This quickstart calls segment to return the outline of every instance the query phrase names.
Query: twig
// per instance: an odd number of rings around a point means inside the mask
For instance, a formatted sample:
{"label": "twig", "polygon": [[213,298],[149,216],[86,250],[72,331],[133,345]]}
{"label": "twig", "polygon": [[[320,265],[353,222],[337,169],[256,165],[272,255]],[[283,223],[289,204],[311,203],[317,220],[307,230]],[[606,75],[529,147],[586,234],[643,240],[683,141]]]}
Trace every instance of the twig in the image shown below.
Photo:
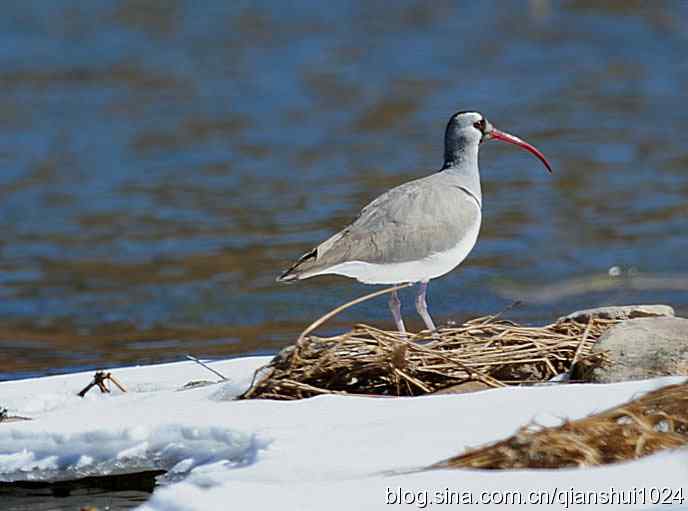
{"label": "twig", "polygon": [[373,298],[405,288],[412,286],[414,283],[408,283],[388,288],[368,294],[350,301],[330,311],[311,324],[302,332],[297,340],[297,346],[302,344],[304,339],[312,332],[327,321],[338,314],[354,305],[358,304]]}
{"label": "twig", "polygon": [[216,376],[220,377],[223,381],[228,381],[230,380],[216,370],[210,367],[206,364],[197,358],[191,355],[187,354],[186,357],[188,359],[195,362],[216,375]]}
{"label": "twig", "polygon": [[239,395],[237,399],[247,399],[251,397],[257,387],[256,383],[256,379],[261,372],[266,369],[270,369],[268,373],[264,375],[258,383],[261,383],[267,379],[274,373],[274,369],[271,364],[267,364],[260,367],[254,371],[252,379],[250,384],[246,391]]}
{"label": "twig", "polygon": [[110,393],[110,389],[104,384],[108,380],[112,381],[122,392],[127,392],[123,385],[117,380],[114,377],[110,372],[98,371],[94,374],[93,380],[76,395],[83,398],[88,391],[96,385],[100,389],[101,393]]}
{"label": "twig", "polygon": [[418,387],[422,390],[427,393],[431,393],[432,391],[420,381],[408,375],[398,368],[394,368],[394,372],[408,382],[412,383]]}
{"label": "twig", "polygon": [[587,339],[594,321],[594,317],[591,316],[586,327],[579,344],[574,355],[571,365],[568,372],[569,378],[573,375],[582,350]]}
{"label": "twig", "polygon": [[347,395],[347,392],[324,389],[307,384],[301,382],[290,380],[281,380],[281,385],[294,387],[310,391],[319,394],[330,394]]}
{"label": "twig", "polygon": [[113,382],[122,392],[128,392],[125,388],[111,373],[107,373],[106,378]]}
{"label": "twig", "polygon": [[481,326],[489,324],[497,320],[504,314],[513,309],[518,307],[522,304],[522,300],[515,300],[501,311],[493,315],[488,316],[481,322],[476,324]]}

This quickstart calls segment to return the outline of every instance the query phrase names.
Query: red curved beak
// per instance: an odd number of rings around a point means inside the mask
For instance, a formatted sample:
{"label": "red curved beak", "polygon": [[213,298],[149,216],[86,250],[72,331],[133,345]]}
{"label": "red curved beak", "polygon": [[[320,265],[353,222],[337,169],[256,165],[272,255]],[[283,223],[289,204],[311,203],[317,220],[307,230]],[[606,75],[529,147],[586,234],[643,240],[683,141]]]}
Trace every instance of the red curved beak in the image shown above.
{"label": "red curved beak", "polygon": [[550,173],[552,173],[551,167],[542,153],[538,149],[521,139],[515,136],[499,130],[494,127],[490,133],[491,137],[506,142],[519,146],[535,155],[545,166]]}

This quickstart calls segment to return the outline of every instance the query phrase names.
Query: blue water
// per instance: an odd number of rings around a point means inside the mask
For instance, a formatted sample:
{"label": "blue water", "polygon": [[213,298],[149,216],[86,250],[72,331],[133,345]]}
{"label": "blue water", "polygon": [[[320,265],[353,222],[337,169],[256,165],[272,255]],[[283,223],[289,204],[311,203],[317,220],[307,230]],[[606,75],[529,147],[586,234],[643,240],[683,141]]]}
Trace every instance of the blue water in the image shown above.
{"label": "blue water", "polygon": [[[475,250],[458,270],[430,284],[429,305],[438,323],[498,312],[519,298],[523,303],[507,313],[511,319],[542,324],[574,309],[615,303],[662,302],[688,314],[688,134],[688,4],[684,2],[583,1],[387,2],[209,2],[132,0],[119,1],[14,2],[4,6],[0,32],[0,380],[87,368],[180,359],[186,353],[213,357],[272,352],[293,341],[304,326],[337,305],[371,290],[344,278],[324,277],[286,287],[273,280],[291,261],[351,220],[365,203],[392,186],[439,169],[447,117],[457,110],[480,109],[496,126],[526,139],[544,151],[556,171],[549,177],[536,159],[514,147],[494,142],[481,147],[484,196],[483,229]],[[334,331],[362,321],[392,327],[384,297],[346,311],[325,328]],[[418,328],[409,291],[404,293],[406,317]],[[621,268],[621,279],[607,276],[613,266]]]}

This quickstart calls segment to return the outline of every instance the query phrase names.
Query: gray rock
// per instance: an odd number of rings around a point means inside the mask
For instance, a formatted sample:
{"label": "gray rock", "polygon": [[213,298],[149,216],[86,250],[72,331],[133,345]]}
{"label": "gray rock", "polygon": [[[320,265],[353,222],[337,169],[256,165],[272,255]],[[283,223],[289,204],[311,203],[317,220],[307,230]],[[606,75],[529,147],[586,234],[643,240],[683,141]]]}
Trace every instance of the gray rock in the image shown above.
{"label": "gray rock", "polygon": [[658,305],[637,305],[615,306],[601,307],[577,311],[563,317],[559,318],[559,321],[570,319],[587,323],[593,315],[602,319],[616,319],[621,320],[650,317],[674,317],[674,309],[667,305],[656,304]]}
{"label": "gray rock", "polygon": [[607,351],[611,362],[610,367],[594,369],[588,379],[594,382],[607,383],[631,380],[636,380],[669,375],[688,375],[688,319],[672,317],[654,317],[628,320],[618,324],[608,330],[593,346],[593,352]]}

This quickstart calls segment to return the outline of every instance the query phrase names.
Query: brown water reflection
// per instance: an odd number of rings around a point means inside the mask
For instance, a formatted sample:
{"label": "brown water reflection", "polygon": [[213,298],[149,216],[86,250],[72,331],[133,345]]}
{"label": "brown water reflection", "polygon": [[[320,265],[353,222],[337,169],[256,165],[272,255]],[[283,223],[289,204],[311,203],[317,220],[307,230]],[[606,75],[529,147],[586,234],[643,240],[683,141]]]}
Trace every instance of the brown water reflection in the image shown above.
{"label": "brown water reflection", "polygon": [[[344,279],[324,278],[286,287],[273,282],[284,265],[350,220],[360,207],[386,189],[439,168],[444,122],[455,110],[479,108],[499,127],[522,136],[540,147],[556,167],[550,178],[527,155],[496,144],[485,145],[481,158],[485,201],[483,230],[477,247],[464,266],[430,286],[430,302],[439,320],[458,320],[503,309],[520,293],[526,304],[509,312],[515,320],[542,322],[574,308],[621,302],[668,302],[688,314],[688,293],[675,286],[657,286],[666,276],[687,274],[688,118],[684,98],[688,83],[686,4],[681,2],[553,1],[456,3],[452,2],[342,2],[323,7],[319,2],[196,3],[131,0],[113,5],[79,1],[50,6],[31,2],[6,6],[0,39],[0,218],[0,379],[75,369],[180,359],[185,353],[213,357],[272,352],[292,341],[305,325],[329,309],[369,290]],[[333,331],[359,320],[390,326],[384,298],[348,311],[327,327]],[[580,282],[600,282],[612,266],[655,276],[652,286],[578,286]],[[557,291],[568,281],[577,283],[574,295]]]}

